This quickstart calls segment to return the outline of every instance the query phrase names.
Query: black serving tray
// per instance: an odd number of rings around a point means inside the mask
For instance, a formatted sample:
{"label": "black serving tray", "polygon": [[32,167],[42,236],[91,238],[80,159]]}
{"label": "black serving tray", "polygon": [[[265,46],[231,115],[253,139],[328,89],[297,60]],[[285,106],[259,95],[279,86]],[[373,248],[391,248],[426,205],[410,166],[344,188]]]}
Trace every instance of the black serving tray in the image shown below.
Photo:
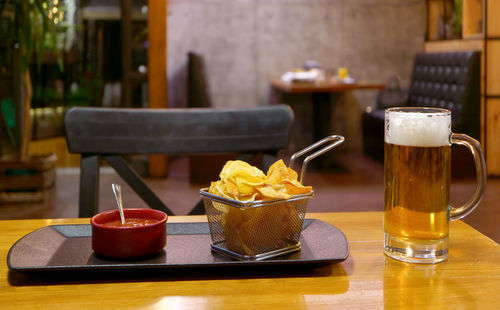
{"label": "black serving tray", "polygon": [[305,219],[300,240],[301,250],[295,253],[258,261],[252,260],[237,261],[227,258],[211,251],[211,238],[208,223],[167,223],[167,245],[161,252],[153,256],[138,260],[110,260],[96,255],[91,248],[91,226],[86,224],[74,225],[56,225],[44,227],[34,231],[20,239],[10,248],[7,259],[8,266],[11,271],[28,272],[60,270],[110,270],[123,268],[130,269],[147,268],[151,269],[186,268],[233,266],[239,267],[278,264],[320,264],[341,262],[348,257],[348,245],[345,235],[337,228],[320,220]]}

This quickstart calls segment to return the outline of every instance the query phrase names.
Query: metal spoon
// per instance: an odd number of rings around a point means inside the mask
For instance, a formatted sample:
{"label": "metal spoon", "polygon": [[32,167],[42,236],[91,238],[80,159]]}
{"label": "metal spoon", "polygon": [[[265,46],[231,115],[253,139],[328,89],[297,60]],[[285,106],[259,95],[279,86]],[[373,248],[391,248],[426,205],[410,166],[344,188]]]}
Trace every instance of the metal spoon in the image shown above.
{"label": "metal spoon", "polygon": [[125,225],[125,218],[123,210],[122,201],[121,190],[121,186],[113,183],[112,186],[112,187],[116,201],[118,207],[122,225]]}

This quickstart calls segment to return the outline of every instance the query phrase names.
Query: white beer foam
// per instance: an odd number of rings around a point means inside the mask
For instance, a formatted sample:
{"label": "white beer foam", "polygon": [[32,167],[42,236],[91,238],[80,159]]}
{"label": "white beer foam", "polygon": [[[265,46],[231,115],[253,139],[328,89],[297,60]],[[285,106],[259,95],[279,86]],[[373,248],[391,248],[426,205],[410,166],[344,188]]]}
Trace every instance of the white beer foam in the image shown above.
{"label": "white beer foam", "polygon": [[450,136],[451,116],[434,113],[419,113],[397,112],[392,111],[385,116],[389,118],[389,127],[386,120],[385,128],[385,141],[388,143],[409,146],[416,146],[427,147],[449,145],[450,141],[449,134]]}

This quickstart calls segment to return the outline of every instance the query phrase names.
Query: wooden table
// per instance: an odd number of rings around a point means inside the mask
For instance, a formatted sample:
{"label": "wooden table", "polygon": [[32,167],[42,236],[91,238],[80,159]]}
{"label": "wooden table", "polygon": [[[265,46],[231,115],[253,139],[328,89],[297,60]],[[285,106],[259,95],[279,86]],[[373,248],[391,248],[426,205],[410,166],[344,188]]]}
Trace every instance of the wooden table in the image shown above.
{"label": "wooden table", "polygon": [[[300,149],[329,135],[336,134],[343,134],[333,132],[331,121],[334,103],[338,100],[339,96],[349,91],[360,90],[381,90],[385,89],[385,85],[377,82],[363,81],[358,81],[355,83],[343,83],[326,81],[320,82],[299,82],[287,83],[278,78],[270,81],[272,89],[272,101],[288,104],[294,109],[300,108],[295,104],[290,103],[298,100],[294,98],[301,94],[306,94],[311,96],[309,103],[312,105],[312,118],[310,121],[312,124],[312,141],[299,141],[304,135],[304,130],[298,129],[304,125],[299,122],[308,122],[300,112],[296,112],[297,119],[302,119],[294,126],[292,144],[298,144],[294,147]],[[316,166],[324,170],[336,165],[325,157],[321,157],[312,162]]]}
{"label": "wooden table", "polygon": [[296,82],[290,83],[284,82],[280,79],[271,79],[271,85],[274,90],[280,92],[287,94],[311,94],[313,107],[313,119],[314,141],[317,141],[326,136],[334,133],[331,132],[330,119],[332,112],[332,106],[330,96],[333,93],[343,93],[348,91],[368,89],[377,90],[381,90],[385,89],[385,84],[376,82],[362,81],[358,81],[354,83],[343,83],[326,81],[318,82]]}
{"label": "wooden table", "polygon": [[284,82],[280,79],[271,79],[271,86],[275,89],[279,90],[283,92],[295,94],[304,93],[314,94],[315,93],[323,93],[342,92],[354,90],[365,89],[376,89],[381,90],[385,89],[385,84],[380,83],[376,82],[364,81],[358,81],[354,83],[344,83],[324,81],[322,82],[296,82],[290,83]]}
{"label": "wooden table", "polygon": [[[98,276],[73,278],[72,274],[28,276],[9,272],[6,263],[7,252],[14,242],[29,232],[46,225],[88,223],[88,219],[34,220],[0,221],[0,308],[5,309],[252,309],[307,309],[316,308],[327,309],[340,308],[363,309],[399,308],[452,309],[497,309],[500,304],[498,293],[500,289],[500,246],[461,221],[452,222],[450,229],[450,251],[448,261],[434,265],[410,265],[386,258],[383,254],[382,212],[353,212],[349,213],[312,213],[307,217],[320,219],[336,226],[346,234],[350,248],[350,255],[344,262],[311,269],[304,266],[286,270],[279,269],[223,271],[214,272],[198,270],[188,274],[163,274],[143,276],[139,273],[131,274],[124,270],[120,275],[104,273]],[[205,221],[205,216],[182,216],[169,218],[169,222],[180,222]]]}

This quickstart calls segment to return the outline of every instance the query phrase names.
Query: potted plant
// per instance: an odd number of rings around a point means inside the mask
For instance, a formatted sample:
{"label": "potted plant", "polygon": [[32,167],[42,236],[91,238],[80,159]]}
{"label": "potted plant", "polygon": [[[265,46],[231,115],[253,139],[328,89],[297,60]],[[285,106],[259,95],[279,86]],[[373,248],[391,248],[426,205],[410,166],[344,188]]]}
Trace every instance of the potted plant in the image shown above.
{"label": "potted plant", "polygon": [[58,6],[59,0],[5,0],[0,2],[0,17],[6,22],[2,28],[2,39],[8,52],[8,59],[12,60],[14,102],[16,113],[16,148],[15,152],[6,157],[2,156],[0,162],[2,178],[0,185],[0,202],[18,202],[39,201],[45,199],[45,195],[55,183],[55,166],[56,158],[55,154],[47,154],[47,156],[30,156],[29,149],[32,128],[31,113],[32,87],[30,76],[30,65],[35,63],[40,65],[44,52],[50,49],[59,56],[56,40],[56,25],[59,21]]}
{"label": "potted plant", "polygon": [[9,20],[8,26],[4,30],[3,35],[9,49],[12,53],[14,72],[14,83],[15,89],[14,100],[16,108],[17,120],[17,152],[16,156],[21,161],[27,161],[29,158],[29,145],[31,138],[31,119],[30,115],[32,94],[32,87],[30,77],[30,70],[29,65],[34,62],[40,65],[44,50],[51,49],[58,55],[56,40],[56,28],[57,18],[53,18],[54,3],[47,0],[5,0],[0,5],[0,16]]}

